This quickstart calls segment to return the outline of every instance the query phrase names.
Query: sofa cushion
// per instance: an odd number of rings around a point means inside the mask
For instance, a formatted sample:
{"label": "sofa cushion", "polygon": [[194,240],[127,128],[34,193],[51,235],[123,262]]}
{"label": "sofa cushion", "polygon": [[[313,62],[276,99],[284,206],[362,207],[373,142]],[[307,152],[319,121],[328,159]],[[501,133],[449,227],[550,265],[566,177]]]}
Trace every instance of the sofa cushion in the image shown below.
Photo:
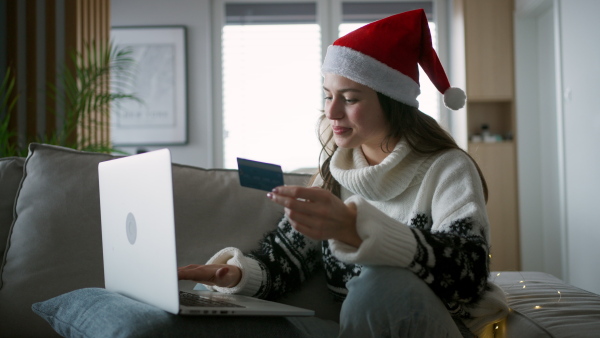
{"label": "sofa cushion", "polygon": [[262,337],[301,337],[293,324],[283,317],[274,317],[257,319],[253,317],[240,317],[235,319],[235,326],[230,325],[232,318],[222,317],[201,317],[173,315],[157,308],[100,288],[86,288],[73,291],[33,305],[33,310],[50,324],[61,336],[68,337],[216,337],[221,328],[227,326],[232,337],[240,337],[247,336],[249,332],[265,332],[266,326],[269,332]]}
{"label": "sofa cushion", "polygon": [[559,279],[547,273],[526,271],[528,272],[497,272],[492,274],[492,280],[505,291],[508,304],[511,310],[505,322],[498,327],[501,333],[495,336],[519,337],[596,337],[600,331],[600,295],[594,294],[565,283]]}
{"label": "sofa cushion", "polygon": [[[54,146],[32,144],[24,169],[24,176],[15,205],[16,218],[13,224],[4,261],[1,268],[0,313],[2,320],[2,334],[9,336],[47,336],[53,333],[48,325],[31,311],[32,304],[78,289],[104,286],[103,274],[97,164],[114,156],[82,152]],[[240,187],[236,170],[209,169],[173,164],[173,182],[178,264],[203,263],[224,246],[236,246],[243,250],[253,249],[264,233],[275,227],[283,212],[282,208],[268,200],[263,191]],[[309,281],[309,286],[318,289],[310,297],[302,296],[306,288],[282,301],[316,310],[318,315],[329,318],[338,310],[334,304],[317,309],[314,304],[323,304],[327,293],[324,276]],[[308,175],[284,174],[286,184],[306,184]]]}
{"label": "sofa cushion", "polygon": [[0,259],[3,258],[11,225],[13,221],[13,216],[14,204],[19,185],[23,175],[23,166],[25,159],[18,157],[6,157],[4,158],[0,158]]}

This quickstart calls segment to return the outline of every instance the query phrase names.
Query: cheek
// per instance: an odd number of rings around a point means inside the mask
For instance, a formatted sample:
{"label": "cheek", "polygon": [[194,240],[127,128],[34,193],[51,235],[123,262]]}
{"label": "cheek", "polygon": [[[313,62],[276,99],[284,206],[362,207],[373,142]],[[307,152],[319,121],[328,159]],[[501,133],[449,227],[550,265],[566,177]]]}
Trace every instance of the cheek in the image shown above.
{"label": "cheek", "polygon": [[383,138],[388,135],[389,129],[389,125],[387,121],[383,118],[376,117],[372,117],[367,123],[366,127],[368,130],[369,135],[376,137]]}
{"label": "cheek", "polygon": [[356,126],[360,126],[361,128],[365,128],[373,123],[372,118],[372,114],[370,114],[369,110],[365,109],[361,107],[356,107],[348,110],[346,114],[349,120],[353,122]]}
{"label": "cheek", "polygon": [[351,117],[356,125],[357,125],[366,132],[370,134],[387,133],[388,128],[388,123],[383,115],[381,111],[371,109],[369,110],[363,110],[355,112]]}

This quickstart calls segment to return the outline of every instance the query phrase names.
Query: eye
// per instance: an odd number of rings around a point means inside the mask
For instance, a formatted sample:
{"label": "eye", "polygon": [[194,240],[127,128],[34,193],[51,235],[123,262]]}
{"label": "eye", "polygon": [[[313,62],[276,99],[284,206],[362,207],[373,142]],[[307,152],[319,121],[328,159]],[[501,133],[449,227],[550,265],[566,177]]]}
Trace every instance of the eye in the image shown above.
{"label": "eye", "polygon": [[330,96],[325,96],[324,99],[326,101],[331,101],[332,99],[332,97]]}
{"label": "eye", "polygon": [[349,104],[352,104],[357,102],[359,100],[349,98],[345,98],[345,102]]}

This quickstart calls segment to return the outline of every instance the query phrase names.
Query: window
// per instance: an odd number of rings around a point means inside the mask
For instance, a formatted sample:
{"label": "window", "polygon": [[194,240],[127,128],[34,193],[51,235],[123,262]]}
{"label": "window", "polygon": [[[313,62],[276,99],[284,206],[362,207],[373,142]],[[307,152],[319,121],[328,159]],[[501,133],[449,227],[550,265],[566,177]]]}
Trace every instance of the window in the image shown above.
{"label": "window", "polygon": [[[280,164],[285,171],[317,167],[320,148],[316,132],[316,122],[321,113],[323,103],[322,98],[320,67],[324,50],[334,39],[367,23],[394,14],[418,8],[425,8],[429,18],[433,17],[433,1],[350,1],[328,0],[289,2],[278,1],[259,2],[216,0],[214,17],[220,18],[216,24],[215,73],[216,77],[215,90],[216,125],[215,136],[216,167],[237,168],[236,158],[240,157]],[[439,118],[439,93],[423,73],[421,81],[420,109],[435,118]],[[432,36],[436,44],[435,23],[430,21]]]}
{"label": "window", "polygon": [[274,4],[226,4],[226,24],[223,28],[222,42],[223,120],[224,141],[223,153],[224,167],[237,168],[236,158],[241,157],[280,164],[288,171],[317,164],[319,145],[314,129],[321,107],[320,73],[321,53],[321,32],[316,20],[316,3]]}

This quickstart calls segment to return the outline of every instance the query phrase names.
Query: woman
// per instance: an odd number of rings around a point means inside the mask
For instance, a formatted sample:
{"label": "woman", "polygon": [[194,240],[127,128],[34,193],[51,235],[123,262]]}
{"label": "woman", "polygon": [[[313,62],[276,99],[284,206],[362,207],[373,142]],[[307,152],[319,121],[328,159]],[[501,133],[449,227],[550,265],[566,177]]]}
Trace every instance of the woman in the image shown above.
{"label": "woman", "polygon": [[[422,66],[444,97],[447,106],[456,110],[464,105],[464,92],[450,86],[433,48],[425,14],[421,9],[400,14],[372,23],[337,40],[328,50],[322,69],[324,77],[325,113],[321,122],[323,153],[321,166],[310,187],[279,186],[266,196],[285,208],[285,216],[276,229],[265,237],[259,249],[245,255],[236,248],[225,248],[205,264],[180,268],[179,278],[198,281],[217,291],[275,299],[298,286],[320,266],[325,267],[329,289],[336,298],[343,301],[339,325],[323,321],[322,330],[349,337],[379,336],[458,337],[478,333],[488,323],[506,314],[502,291],[488,282],[489,225],[485,209],[486,183],[475,163],[434,120],[418,110],[418,63]],[[292,319],[300,327],[305,319]]]}

